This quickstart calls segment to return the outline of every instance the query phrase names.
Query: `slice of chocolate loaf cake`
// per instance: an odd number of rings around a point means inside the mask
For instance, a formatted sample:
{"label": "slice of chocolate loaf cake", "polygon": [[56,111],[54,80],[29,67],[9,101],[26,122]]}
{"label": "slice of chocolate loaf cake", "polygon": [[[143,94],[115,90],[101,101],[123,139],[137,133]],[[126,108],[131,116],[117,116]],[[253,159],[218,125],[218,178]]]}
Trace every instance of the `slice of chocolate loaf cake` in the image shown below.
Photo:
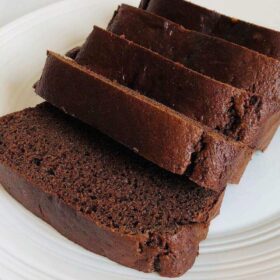
{"label": "slice of chocolate loaf cake", "polygon": [[204,33],[219,37],[254,50],[276,59],[280,59],[280,32],[242,21],[235,18],[232,18],[207,9],[185,0],[142,0],[140,7],[148,11],[166,18],[185,26],[186,28],[195,30]]}
{"label": "slice of chocolate loaf cake", "polygon": [[238,182],[252,154],[252,150],[242,144],[229,139],[155,101],[99,75],[78,64],[74,61],[49,52],[46,64],[41,78],[36,87],[36,93],[55,106],[91,125],[121,143],[125,145],[140,155],[171,172],[188,176],[191,180],[204,187],[219,191],[223,190],[227,182]]}
{"label": "slice of chocolate loaf cake", "polygon": [[69,239],[94,252],[126,266],[146,272],[158,271],[162,276],[179,276],[191,267],[198,253],[199,242],[206,237],[210,220],[218,213],[223,195],[197,186],[184,178],[164,171],[134,154],[125,148],[46,103],[29,109],[0,118],[0,182],[8,192],[28,209],[51,225]]}
{"label": "slice of chocolate loaf cake", "polygon": [[68,58],[74,59],[76,58],[80,50],[80,47],[76,47],[72,49],[67,52],[66,52],[65,56],[70,57]]}
{"label": "slice of chocolate loaf cake", "polygon": [[177,24],[163,18],[133,7],[122,5],[115,14],[109,25],[108,29],[113,32],[119,35],[125,35],[126,38],[155,51],[194,70],[211,77],[219,81],[233,85],[235,87],[244,89],[257,94],[270,96],[280,102],[280,61],[271,58],[240,46],[236,45],[224,40],[193,31],[185,29]]}
{"label": "slice of chocolate loaf cake", "polygon": [[[76,57],[77,62],[96,72],[120,83],[162,103],[189,117],[201,122],[210,127],[222,133],[246,144],[253,148],[264,149],[272,138],[278,126],[280,118],[280,102],[272,102],[269,97],[259,95],[235,88],[212,79],[187,68],[127,40],[95,27]],[[160,40],[158,44],[165,44],[164,39]],[[145,32],[143,37],[149,35]],[[128,21],[125,25],[131,25]],[[135,30],[137,26],[133,25]]]}

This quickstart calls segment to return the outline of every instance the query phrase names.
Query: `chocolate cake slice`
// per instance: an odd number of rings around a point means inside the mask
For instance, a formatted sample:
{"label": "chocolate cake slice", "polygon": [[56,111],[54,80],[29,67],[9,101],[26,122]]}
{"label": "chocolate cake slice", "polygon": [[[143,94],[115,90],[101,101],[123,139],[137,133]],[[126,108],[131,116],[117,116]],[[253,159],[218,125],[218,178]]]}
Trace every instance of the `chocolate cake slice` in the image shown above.
{"label": "chocolate cake slice", "polygon": [[165,169],[174,173],[187,176],[193,181],[203,187],[219,191],[224,189],[227,182],[238,182],[252,154],[252,150],[242,144],[229,139],[155,101],[103,77],[78,64],[74,61],[49,52],[46,64],[41,78],[36,87],[36,93],[55,106],[91,125],[131,149],[135,152]]}
{"label": "chocolate cake slice", "polygon": [[163,276],[179,276],[191,267],[197,255],[199,242],[206,237],[210,220],[218,214],[223,194],[201,188],[182,177],[166,172],[138,156],[91,128],[74,119],[48,104],[44,103],[35,108],[31,108],[0,118],[0,182],[8,192],[28,209],[51,225],[69,239],[94,252],[126,266],[147,272],[157,271]]}
{"label": "chocolate cake slice", "polygon": [[[127,40],[95,27],[76,57],[76,61],[90,69],[120,83],[162,103],[189,117],[201,122],[210,127],[222,133],[246,144],[253,148],[263,149],[267,146],[279,124],[280,118],[280,102],[272,102],[266,91],[264,96],[259,95],[235,88],[212,79],[187,68]],[[137,26],[126,20],[121,11],[119,18],[124,19],[126,26],[132,25],[135,31]],[[144,38],[149,36],[149,32],[140,29],[141,37],[140,42]],[[160,45],[165,45],[164,39],[151,35]],[[158,29],[156,24],[152,25],[160,32],[162,25]],[[173,50],[175,54],[176,43]],[[133,20],[137,20],[136,14]],[[208,59],[206,64],[210,64]]]}
{"label": "chocolate cake slice", "polygon": [[148,11],[166,18],[178,23],[189,29],[192,29],[204,33],[219,37],[254,50],[276,59],[280,59],[280,32],[243,21],[230,17],[221,14],[207,9],[185,0],[142,0],[140,7]]}
{"label": "chocolate cake slice", "polygon": [[236,45],[224,40],[186,29],[181,26],[166,19],[127,5],[122,5],[115,14],[108,27],[109,30],[119,35],[124,35],[127,39],[159,53],[194,70],[220,81],[251,92],[265,96],[271,96],[271,98],[280,100],[280,61],[271,58],[240,46]]}
{"label": "chocolate cake slice", "polygon": [[67,52],[66,52],[65,56],[70,57],[68,58],[74,59],[76,58],[80,50],[80,47],[76,47],[72,49]]}

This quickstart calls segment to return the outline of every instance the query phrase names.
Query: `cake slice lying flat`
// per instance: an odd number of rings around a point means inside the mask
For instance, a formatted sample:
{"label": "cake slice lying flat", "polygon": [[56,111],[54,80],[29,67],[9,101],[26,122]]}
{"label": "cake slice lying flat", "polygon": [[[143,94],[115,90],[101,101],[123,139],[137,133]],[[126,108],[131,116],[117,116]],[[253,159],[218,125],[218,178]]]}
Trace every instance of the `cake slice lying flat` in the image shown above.
{"label": "cake slice lying flat", "polygon": [[48,104],[44,103],[35,108],[32,108],[0,118],[0,182],[8,192],[28,209],[51,225],[66,237],[92,251],[119,263],[146,272],[158,271],[162,276],[178,276],[191,267],[197,255],[199,242],[206,237],[210,219],[218,214],[223,195],[201,188],[179,176],[168,173],[139,157],[120,145]]}
{"label": "cake slice lying flat", "polygon": [[[202,122],[206,125],[237,140],[247,144],[254,148],[264,149],[272,138],[280,122],[280,99],[270,98],[267,93],[260,95],[235,88],[207,77],[174,62],[114,34],[95,27],[76,57],[77,62],[107,77],[133,89],[166,105],[184,114],[189,117]],[[120,19],[125,21],[125,26],[133,26],[131,32],[135,34],[138,27],[141,31],[139,41],[143,43],[150,32],[142,31],[139,25],[126,20],[122,12],[114,18],[116,23]],[[150,41],[158,41],[158,45],[166,45],[164,39],[160,39],[162,34],[157,37],[151,34]],[[162,24],[158,29],[156,24],[152,23],[153,27],[161,33]],[[175,53],[178,48],[174,44],[171,53]],[[206,64],[210,65],[211,59],[207,59]],[[138,15],[133,15],[135,21]],[[200,62],[203,56],[198,56]],[[171,44],[177,40],[172,40]],[[242,72],[239,77],[243,77]],[[132,39],[136,38],[134,34]]]}
{"label": "cake slice lying flat", "polygon": [[[127,5],[122,5],[115,14],[108,28],[111,31],[119,35],[124,35],[126,39],[130,40],[156,52],[176,62],[181,63],[187,67],[220,81],[230,84],[235,87],[246,90],[251,92],[242,92],[244,98],[239,102],[233,102],[233,107],[245,108],[243,112],[237,109],[238,113],[244,116],[238,120],[239,129],[239,133],[235,132],[234,138],[244,142],[254,148],[264,150],[268,145],[276,131],[280,121],[280,99],[279,97],[280,87],[276,85],[280,83],[280,62],[272,59],[253,51],[221,39],[186,29],[168,20],[140,9],[135,8]],[[217,127],[216,123],[212,121],[213,116],[219,112],[213,107],[214,112],[204,113],[203,122],[213,128]],[[225,93],[225,99],[215,100],[219,110],[223,109],[222,102],[226,101],[227,97]],[[233,133],[226,128],[226,133]],[[216,92],[212,92],[213,98]]]}
{"label": "cake slice lying flat", "polygon": [[184,26],[187,28],[222,38],[237,44],[241,45],[277,59],[280,59],[280,32],[252,24],[233,18],[229,17],[196,5],[188,1],[180,0],[142,0],[140,7],[148,11],[161,16],[167,18]]}
{"label": "cake slice lying flat", "polygon": [[49,52],[46,64],[41,78],[36,87],[36,93],[55,106],[89,124],[123,144],[142,156],[163,168],[174,173],[187,176],[198,185],[215,190],[220,191],[224,189],[227,182],[238,182],[252,154],[252,150],[240,143],[233,141],[186,117],[157,102],[88,70],[74,61]]}

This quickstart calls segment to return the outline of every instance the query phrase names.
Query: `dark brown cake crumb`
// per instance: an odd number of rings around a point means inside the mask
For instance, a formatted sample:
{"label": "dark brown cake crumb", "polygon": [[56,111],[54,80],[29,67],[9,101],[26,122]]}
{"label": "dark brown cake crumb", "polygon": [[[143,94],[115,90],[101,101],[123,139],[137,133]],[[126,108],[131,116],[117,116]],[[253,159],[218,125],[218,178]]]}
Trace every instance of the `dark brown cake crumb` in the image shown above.
{"label": "dark brown cake crumb", "polygon": [[34,109],[28,109],[18,113],[4,117],[0,121],[1,142],[0,147],[0,161],[14,170],[45,192],[54,194],[76,210],[87,216],[94,221],[121,231],[131,233],[172,230],[181,225],[185,225],[191,222],[208,222],[209,212],[218,200],[220,194],[201,188],[182,177],[166,172],[122,147],[96,131],[74,119],[65,115],[58,110],[45,103]]}

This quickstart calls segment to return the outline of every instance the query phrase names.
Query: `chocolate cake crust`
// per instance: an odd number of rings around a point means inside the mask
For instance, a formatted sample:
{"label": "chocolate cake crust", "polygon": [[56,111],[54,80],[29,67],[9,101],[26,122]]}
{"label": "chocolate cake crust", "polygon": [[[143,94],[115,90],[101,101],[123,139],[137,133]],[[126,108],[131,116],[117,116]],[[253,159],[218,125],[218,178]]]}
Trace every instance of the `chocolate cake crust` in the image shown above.
{"label": "chocolate cake crust", "polygon": [[[237,141],[241,141],[254,149],[264,150],[273,136],[280,121],[280,102],[278,98],[270,96],[271,91],[254,93],[231,87],[184,67],[127,40],[95,27],[76,57],[76,61],[92,70],[133,89],[170,107],[232,138]],[[135,8],[123,5],[112,21],[109,29],[149,48],[151,43],[153,52],[159,49],[159,53],[168,57],[176,61],[183,63],[188,54],[183,54],[185,48],[180,49],[180,45],[183,41],[181,37],[186,38],[184,31],[177,32],[176,28],[166,29],[166,22],[159,18],[160,23],[150,14]],[[214,58],[210,54],[208,58],[203,59],[206,55],[200,52],[196,57],[198,61],[203,61],[212,72],[214,68],[209,61],[214,61],[218,64],[227,64],[224,59]],[[237,67],[235,72],[240,73],[238,77],[246,78],[241,71],[248,71],[243,66],[240,71]],[[142,28],[146,21],[150,22],[151,29]],[[195,47],[189,53],[193,55],[199,48]],[[225,72],[223,67],[216,67],[220,73]],[[173,37],[169,37],[171,30]],[[187,42],[187,46],[192,45]]]}
{"label": "chocolate cake crust", "polygon": [[[158,271],[162,276],[176,277],[191,267],[197,255],[199,242],[206,237],[210,220],[218,214],[223,195],[203,189],[180,177],[166,172],[145,161],[96,131],[45,103],[32,108],[0,118],[0,182],[8,192],[28,209],[51,225],[66,237],[86,248],[121,264],[146,272]],[[152,186],[155,191],[150,191]]]}
{"label": "chocolate cake crust", "polygon": [[243,46],[279,60],[280,58],[280,32],[253,24],[227,16],[221,14],[202,7],[188,1],[180,0],[142,0],[140,7],[152,13],[157,14],[180,24],[187,28],[211,35],[219,37],[229,41]]}
{"label": "chocolate cake crust", "polygon": [[52,104],[98,129],[131,149],[135,152],[165,169],[174,173],[187,176],[198,185],[218,191],[224,190],[227,182],[238,182],[252,154],[252,150],[240,143],[233,141],[174,111],[163,105],[113,82],[91,71],[71,60],[49,52],[47,61],[41,78],[36,87],[36,93]]}

